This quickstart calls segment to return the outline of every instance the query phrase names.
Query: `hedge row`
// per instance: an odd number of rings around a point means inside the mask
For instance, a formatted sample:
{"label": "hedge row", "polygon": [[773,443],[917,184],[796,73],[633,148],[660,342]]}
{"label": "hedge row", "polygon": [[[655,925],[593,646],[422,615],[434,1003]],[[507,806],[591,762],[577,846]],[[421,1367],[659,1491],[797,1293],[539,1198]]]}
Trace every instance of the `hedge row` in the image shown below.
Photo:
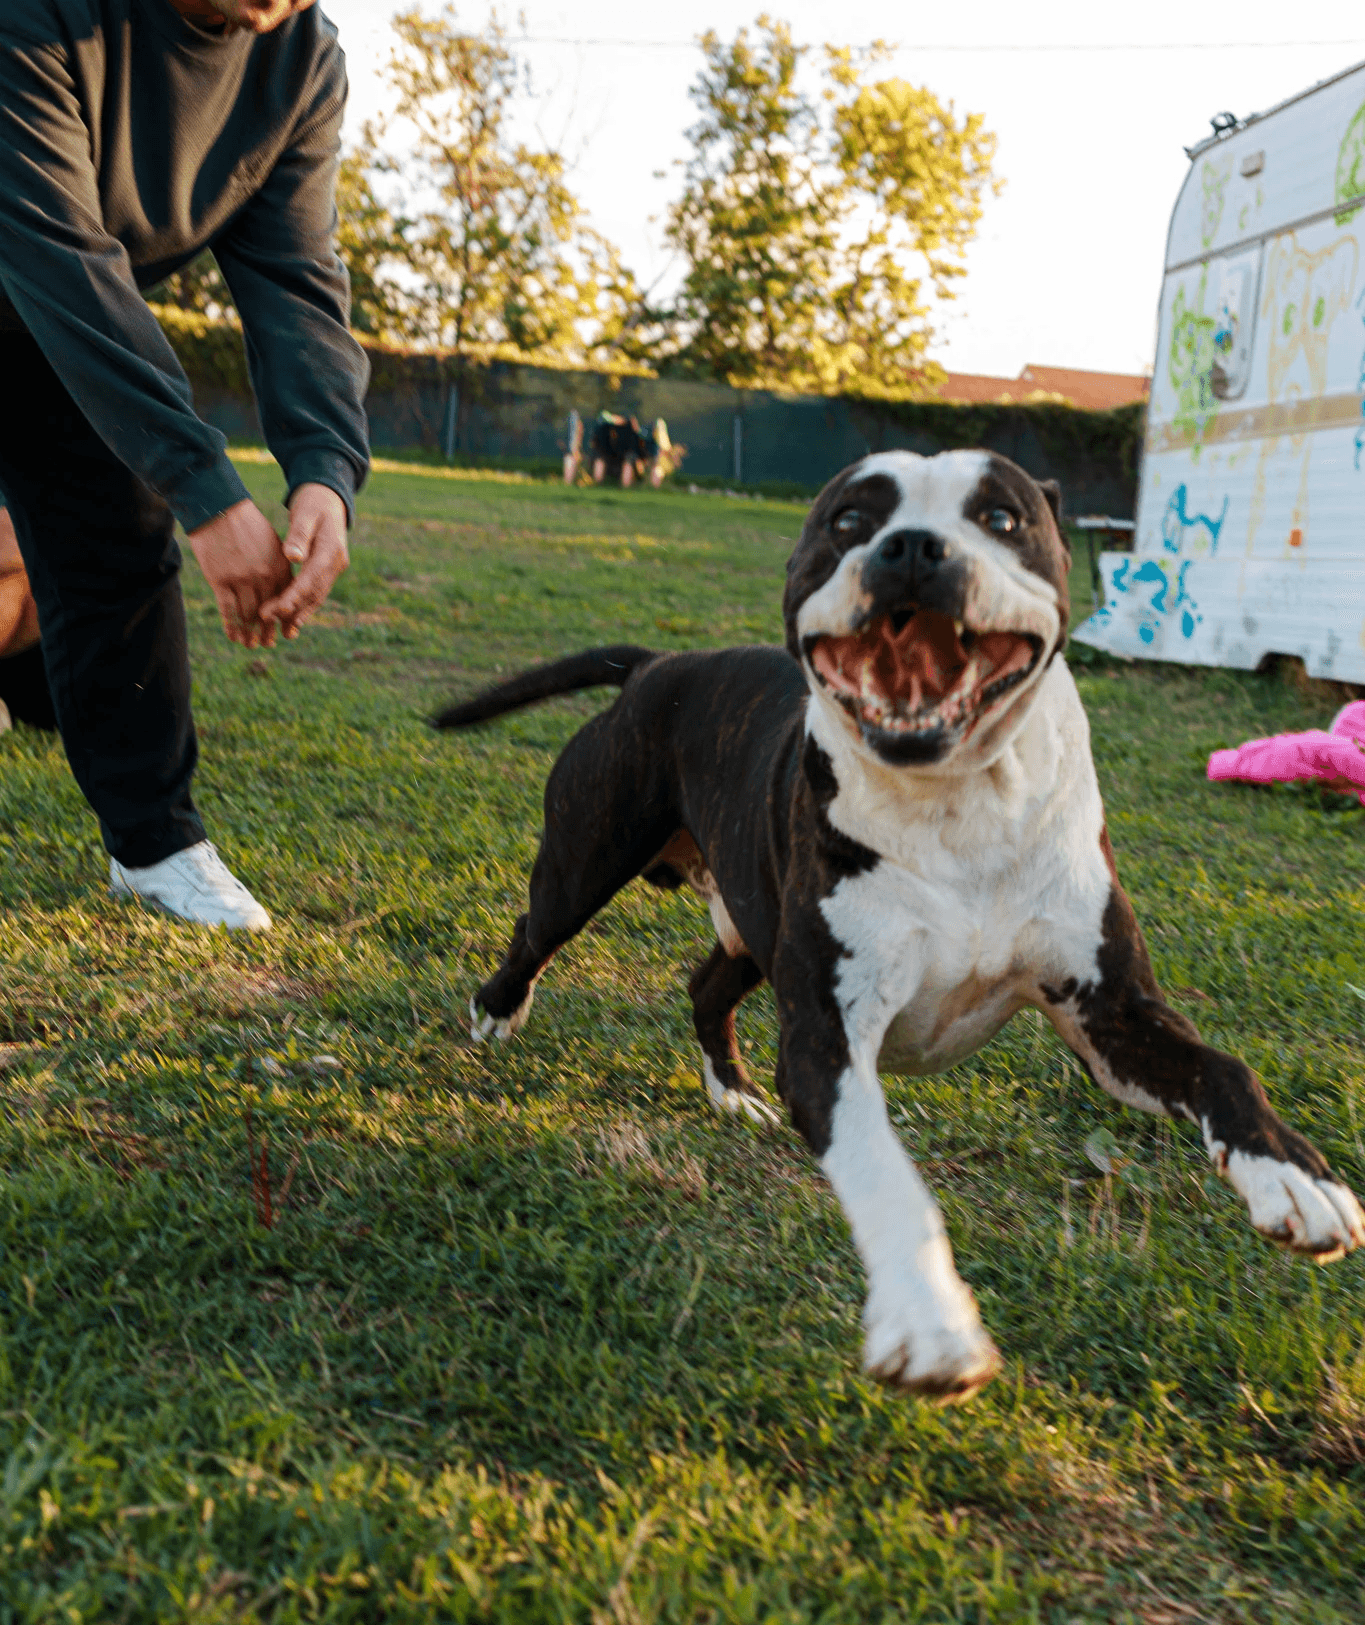
{"label": "hedge row", "polygon": [[[850,405],[894,422],[909,434],[923,436],[946,448],[1001,444],[1032,434],[1051,457],[1063,463],[1084,463],[1113,470],[1128,481],[1135,481],[1141,449],[1144,408],[1141,402],[1109,411],[1088,411],[1049,400],[1024,404],[957,404],[942,401],[849,397]],[[240,329],[236,324],[164,306],[154,309],[192,385],[248,394],[250,389]],[[371,363],[371,394],[383,394],[450,379],[455,371],[451,358],[437,353],[405,351],[360,340]],[[482,394],[477,382],[470,388],[469,372],[479,373],[489,363],[474,360],[461,367],[470,396]]]}

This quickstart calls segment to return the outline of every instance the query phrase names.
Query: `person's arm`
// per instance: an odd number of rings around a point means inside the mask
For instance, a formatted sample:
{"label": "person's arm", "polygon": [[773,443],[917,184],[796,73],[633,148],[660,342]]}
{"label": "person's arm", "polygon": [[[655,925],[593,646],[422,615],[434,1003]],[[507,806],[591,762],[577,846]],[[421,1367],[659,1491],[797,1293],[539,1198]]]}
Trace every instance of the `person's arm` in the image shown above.
{"label": "person's arm", "polygon": [[261,606],[262,619],[279,622],[289,637],[322,602],[349,560],[345,533],[354,516],[354,497],[368,470],[369,450],[364,398],[369,374],[368,360],[349,330],[350,293],[347,272],[336,252],[336,186],[346,86],[339,50],[323,72],[314,100],[265,183],[214,242],[214,252],[242,319],[249,368],[268,444],[285,472],[291,521],[283,550],[300,571],[290,587]]}
{"label": "person's arm", "polygon": [[189,382],[138,288],[126,251],[104,228],[91,142],[64,49],[59,43],[28,38],[10,21],[0,20],[0,285],[26,329],[95,431],[120,461],[164,499],[184,528],[217,601],[227,637],[250,648],[274,638],[274,628],[261,625],[259,609],[288,583],[289,572],[277,535],[255,506],[225,451],[225,437],[195,415]]}
{"label": "person's arm", "polygon": [[296,491],[310,483],[328,487],[341,498],[350,522],[356,492],[369,469],[369,446],[364,400],[369,373],[368,360],[349,329],[350,295],[347,272],[336,251],[336,187],[346,86],[338,50],[292,138],[264,183],[213,242],[213,250],[242,320],[248,362],[267,442],[284,471],[291,508]]}
{"label": "person's arm", "polygon": [[104,228],[91,142],[64,50],[58,43],[32,43],[0,21],[0,283],[17,314],[85,416],[118,459],[161,495],[190,532],[249,495],[225,453],[225,437],[196,417],[186,375],[137,287],[126,251]]}

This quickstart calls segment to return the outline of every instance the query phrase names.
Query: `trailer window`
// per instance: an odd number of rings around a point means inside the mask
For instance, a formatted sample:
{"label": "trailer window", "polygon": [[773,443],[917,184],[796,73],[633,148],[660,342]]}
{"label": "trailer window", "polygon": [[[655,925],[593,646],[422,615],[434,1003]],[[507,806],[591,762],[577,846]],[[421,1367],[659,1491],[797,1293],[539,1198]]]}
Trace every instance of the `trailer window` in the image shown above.
{"label": "trailer window", "polygon": [[1215,291],[1213,345],[1214,357],[1210,373],[1210,387],[1215,397],[1224,400],[1238,399],[1245,391],[1250,375],[1262,249],[1259,244],[1255,249],[1211,262],[1209,281]]}

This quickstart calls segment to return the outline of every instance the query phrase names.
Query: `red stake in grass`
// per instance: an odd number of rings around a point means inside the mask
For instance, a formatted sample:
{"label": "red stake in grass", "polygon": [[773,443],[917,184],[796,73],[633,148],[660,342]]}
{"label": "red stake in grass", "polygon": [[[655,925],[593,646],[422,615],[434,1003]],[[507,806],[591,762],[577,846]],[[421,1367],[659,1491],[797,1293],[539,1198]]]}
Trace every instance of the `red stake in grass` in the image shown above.
{"label": "red stake in grass", "polygon": [[273,1197],[268,1158],[268,1139],[262,1136],[258,1158],[255,1141],[252,1109],[248,1104],[244,1113],[246,1127],[253,1202],[258,1220],[266,1230],[272,1229],[277,1216],[284,1208],[300,1158],[296,1151],[276,1202]]}

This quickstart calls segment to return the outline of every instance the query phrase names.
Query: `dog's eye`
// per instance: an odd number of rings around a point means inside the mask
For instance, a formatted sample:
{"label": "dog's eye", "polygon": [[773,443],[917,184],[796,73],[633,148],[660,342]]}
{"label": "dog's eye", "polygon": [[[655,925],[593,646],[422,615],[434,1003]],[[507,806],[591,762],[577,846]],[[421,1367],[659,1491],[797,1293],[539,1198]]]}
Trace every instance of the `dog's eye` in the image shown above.
{"label": "dog's eye", "polygon": [[1014,531],[1017,526],[1017,520],[1013,514],[1001,507],[990,511],[985,517],[984,522],[987,529],[996,534],[1005,535]]}
{"label": "dog's eye", "polygon": [[861,513],[856,510],[844,510],[833,519],[831,528],[838,535],[850,535],[862,528],[863,520]]}

